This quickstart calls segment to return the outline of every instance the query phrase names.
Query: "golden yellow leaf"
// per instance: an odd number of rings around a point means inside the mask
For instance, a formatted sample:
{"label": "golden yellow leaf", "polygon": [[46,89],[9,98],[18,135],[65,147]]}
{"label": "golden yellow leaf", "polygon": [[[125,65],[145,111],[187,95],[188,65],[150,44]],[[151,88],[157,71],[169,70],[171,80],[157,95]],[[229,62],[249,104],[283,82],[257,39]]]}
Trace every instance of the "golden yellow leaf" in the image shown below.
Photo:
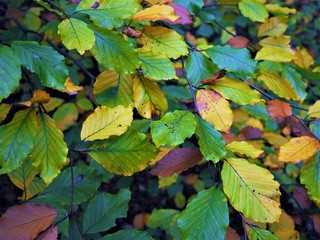
{"label": "golden yellow leaf", "polygon": [[265,5],[269,12],[276,13],[280,13],[288,15],[289,14],[295,14],[297,12],[296,9],[286,7],[282,7],[278,4],[267,4]]}
{"label": "golden yellow leaf", "polygon": [[255,128],[260,129],[262,131],[264,130],[263,123],[259,120],[255,118],[250,118],[247,120],[247,124],[245,125]]}
{"label": "golden yellow leaf", "polygon": [[252,145],[245,141],[241,141],[239,142],[235,141],[231,142],[233,143],[227,144],[225,148],[228,150],[242,154],[244,154],[252,158],[257,158],[264,152],[261,150],[256,148]]}
{"label": "golden yellow leaf", "polygon": [[232,124],[233,120],[233,114],[228,101],[221,97],[221,95],[213,91],[205,90],[198,90],[196,97],[196,103],[197,103],[200,115],[207,121],[211,123],[217,130],[227,132],[230,128]]}
{"label": "golden yellow leaf", "polygon": [[103,106],[96,108],[94,112],[84,121],[83,126],[81,132],[81,140],[89,141],[106,139],[113,135],[117,135],[118,136],[122,134],[127,131],[127,128],[131,123],[133,119],[133,110],[131,106],[127,108],[121,105],[119,105],[114,108],[110,108]]}
{"label": "golden yellow leaf", "polygon": [[143,21],[147,20],[154,21],[162,20],[167,19],[171,21],[174,21],[178,19],[180,17],[175,15],[175,9],[168,5],[154,5],[150,7],[145,9],[138,12],[133,16],[132,20]]}
{"label": "golden yellow leaf", "polygon": [[67,88],[61,91],[70,94],[68,95],[73,95],[78,94],[76,93],[83,90],[83,87],[81,86],[76,86],[73,82],[70,77],[68,77],[65,82],[64,85]]}
{"label": "golden yellow leaf", "polygon": [[172,1],[170,0],[147,0],[147,3],[148,1],[151,5],[160,4],[164,4]]}
{"label": "golden yellow leaf", "polygon": [[314,64],[314,60],[305,48],[296,47],[297,51],[295,53],[296,58],[294,60],[295,63],[299,66],[303,68],[308,68],[312,65]]}
{"label": "golden yellow leaf", "polygon": [[287,143],[280,147],[280,152],[278,156],[278,160],[284,162],[300,162],[306,160],[310,158],[318,151],[319,147],[319,141],[316,139],[311,137],[305,136],[301,136],[303,137],[297,137],[293,138]]}
{"label": "golden yellow leaf", "polygon": [[295,224],[292,218],[283,210],[282,211],[279,220],[279,222],[270,224],[270,231],[274,233],[279,239],[289,239],[293,236],[295,236],[297,232],[295,229]]}
{"label": "golden yellow leaf", "polygon": [[36,89],[33,94],[33,97],[31,98],[31,102],[36,103],[48,103],[51,99],[50,95],[46,92],[38,89]]}
{"label": "golden yellow leaf", "polygon": [[317,100],[309,109],[308,113],[308,117],[313,118],[320,118],[320,100]]}
{"label": "golden yellow leaf", "polygon": [[286,31],[287,27],[287,17],[279,16],[275,17],[273,17],[268,19],[262,24],[259,26],[258,31],[258,37],[265,36],[274,36],[282,34]]}

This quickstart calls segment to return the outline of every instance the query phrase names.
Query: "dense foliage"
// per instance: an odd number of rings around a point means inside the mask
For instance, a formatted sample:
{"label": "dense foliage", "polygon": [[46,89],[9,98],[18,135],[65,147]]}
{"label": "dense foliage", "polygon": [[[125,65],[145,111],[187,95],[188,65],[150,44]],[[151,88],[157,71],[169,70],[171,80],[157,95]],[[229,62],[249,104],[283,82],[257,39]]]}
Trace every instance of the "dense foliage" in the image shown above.
{"label": "dense foliage", "polygon": [[0,198],[1,202],[0,239],[240,239],[317,239],[320,233],[320,156],[319,149],[320,127],[320,92],[319,15],[320,5],[318,1],[234,0],[29,0],[10,1],[3,0],[0,4],[1,17],[0,42]]}

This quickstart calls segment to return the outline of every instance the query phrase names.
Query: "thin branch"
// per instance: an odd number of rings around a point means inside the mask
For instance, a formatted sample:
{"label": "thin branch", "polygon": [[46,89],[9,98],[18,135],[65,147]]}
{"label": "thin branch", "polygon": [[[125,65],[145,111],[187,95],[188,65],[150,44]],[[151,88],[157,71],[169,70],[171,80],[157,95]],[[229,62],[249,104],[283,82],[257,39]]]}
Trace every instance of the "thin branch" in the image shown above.
{"label": "thin branch", "polygon": [[222,25],[222,24],[215,20],[213,20],[219,27],[225,31],[230,35],[234,37],[235,37],[237,36]]}
{"label": "thin branch", "polygon": [[309,133],[316,139],[319,141],[320,141],[320,138],[317,137],[304,122],[301,118],[296,115],[297,114],[292,113],[292,116],[296,118],[302,125],[307,131]]}
{"label": "thin branch", "polygon": [[62,13],[66,18],[70,19],[70,16],[69,16],[65,13],[63,9],[62,9],[50,0],[42,0],[45,2],[49,4],[51,8],[52,7],[54,9],[55,9]]}
{"label": "thin branch", "polygon": [[69,146],[69,148],[68,146],[69,150],[79,153],[86,153],[91,151],[91,149],[85,149],[73,148]]}

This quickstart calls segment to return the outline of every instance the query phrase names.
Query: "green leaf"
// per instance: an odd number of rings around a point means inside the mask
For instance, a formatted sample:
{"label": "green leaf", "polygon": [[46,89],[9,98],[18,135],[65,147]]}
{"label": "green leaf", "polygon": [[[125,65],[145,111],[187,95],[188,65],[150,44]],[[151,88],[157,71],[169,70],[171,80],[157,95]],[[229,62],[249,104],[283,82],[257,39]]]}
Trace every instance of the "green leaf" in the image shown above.
{"label": "green leaf", "polygon": [[291,85],[292,86],[293,86],[295,91],[298,95],[301,100],[303,101],[307,96],[306,87],[307,89],[308,83],[303,80],[301,75],[293,68],[285,64],[283,64],[283,67],[281,73],[283,78],[289,81]]}
{"label": "green leaf", "polygon": [[279,238],[277,237],[269,231],[267,230],[262,229],[258,227],[250,226],[247,225],[246,227],[248,234],[248,238],[251,240],[279,240]]}
{"label": "green leaf", "polygon": [[200,81],[211,77],[215,74],[218,70],[214,63],[209,60],[206,56],[201,53],[197,51],[191,51],[190,54],[187,59],[185,69],[186,69],[187,77],[188,77],[194,86],[198,85]]}
{"label": "green leaf", "polygon": [[184,41],[182,36],[175,31],[164,27],[154,26],[146,26],[143,31],[143,33],[140,40],[143,45],[144,49],[148,50],[154,55],[162,54],[169,58],[177,59],[179,57],[183,55],[188,55],[188,49],[187,45]]}
{"label": "green leaf", "polygon": [[86,23],[80,20],[74,18],[70,18],[62,21],[58,26],[58,34],[60,34],[63,43],[68,50],[77,49],[77,50],[81,55],[87,50],[91,49],[94,44],[95,39],[93,31],[88,27]]}
{"label": "green leaf", "polygon": [[[73,167],[74,185],[74,189],[73,204],[77,205],[87,201],[95,194],[101,183],[102,177],[93,167],[88,167],[84,165],[80,165]],[[72,193],[71,171],[70,167],[61,172],[43,192],[40,196],[32,200],[32,202],[39,203],[44,203],[48,204],[52,206],[66,206],[70,204],[70,200]]]}
{"label": "green leaf", "polygon": [[243,82],[240,82],[236,80],[227,78],[223,78],[213,81],[209,86],[209,88],[214,90],[219,93],[225,98],[231,100],[236,103],[240,105],[247,105],[245,104],[253,105],[258,103],[261,102],[260,94],[258,91],[250,89],[249,85]]}
{"label": "green leaf", "polygon": [[11,48],[3,45],[1,46],[0,47],[0,80],[1,84],[0,85],[0,103],[3,98],[7,98],[19,85],[19,82],[21,78],[21,74],[20,61],[18,57],[14,53]]}
{"label": "green leaf", "polygon": [[[44,181],[39,177],[35,176],[35,177],[29,185],[27,189],[23,192],[22,199],[29,199],[39,193],[43,192],[46,187],[46,185]],[[42,204],[44,202],[38,202]]]}
{"label": "green leaf", "polygon": [[204,190],[198,193],[196,197],[192,199],[180,216],[177,223],[180,230],[182,239],[200,239],[198,240],[207,239],[211,239],[213,235],[215,239],[224,239],[226,235],[226,230],[229,224],[229,213],[228,209],[227,200],[223,192],[215,187],[211,187],[210,189]]}
{"label": "green leaf", "polygon": [[308,192],[314,201],[318,204],[320,204],[320,154],[319,152],[311,159],[310,159],[305,163],[301,169],[301,173],[300,180],[301,178],[301,183],[305,185],[308,190]]}
{"label": "green leaf", "polygon": [[224,157],[226,153],[224,149],[223,148],[225,145],[224,140],[223,142],[222,136],[210,123],[198,117],[197,118],[197,126],[195,132],[195,133],[199,138],[199,145],[201,153],[203,154],[206,159],[206,160],[210,160],[216,163],[223,157]]}
{"label": "green leaf", "polygon": [[256,0],[241,0],[238,5],[241,13],[243,16],[247,17],[253,21],[264,22],[268,17],[269,16],[267,8],[264,5],[264,4]]}
{"label": "green leaf", "polygon": [[101,240],[121,240],[125,239],[136,240],[150,240],[154,239],[146,232],[138,231],[134,229],[129,229],[125,230],[121,230],[116,232],[117,233],[109,234],[100,239]]}
{"label": "green leaf", "polygon": [[134,1],[130,0],[121,0],[123,1],[115,0],[105,0],[107,1],[102,1],[100,6],[96,9],[91,9],[79,11],[81,13],[88,14],[93,23],[102,28],[110,29],[115,28],[122,26],[124,22],[123,20],[132,17],[134,13],[138,11],[140,7],[139,1],[135,0]]}
{"label": "green leaf", "polygon": [[278,221],[282,210],[279,208],[280,202],[280,198],[279,183],[273,180],[273,175],[268,170],[248,162],[246,159],[236,158],[229,158],[224,162],[221,174],[223,185],[223,190],[228,197],[232,206],[238,211],[242,212],[246,218],[249,218],[257,222],[266,222],[270,223]]}
{"label": "green leaf", "polygon": [[128,209],[128,203],[131,197],[131,192],[127,189],[121,189],[118,193],[114,195],[107,193],[101,193],[95,196],[89,203],[84,214],[83,225],[83,234],[102,232],[100,231],[105,231],[116,225],[115,222],[116,218],[126,217]]}
{"label": "green leaf", "polygon": [[37,127],[36,112],[32,109],[28,109],[17,112],[12,120],[8,124],[0,126],[0,167],[1,165],[0,173],[7,173],[12,171],[19,167],[26,158],[31,152],[33,148],[34,144],[34,140],[36,136]]}
{"label": "green leaf", "polygon": [[133,103],[132,77],[128,74],[119,74],[113,71],[106,70],[100,74],[96,79],[94,86],[94,94],[98,103],[105,106],[112,108],[116,107],[118,105],[122,105],[126,107]]}
{"label": "green leaf", "polygon": [[221,69],[224,69],[231,72],[237,73],[242,76],[253,75],[257,67],[257,62],[250,58],[250,53],[248,49],[242,49],[234,48],[228,45],[224,46],[216,46],[205,51],[214,63]]}
{"label": "green leaf", "polygon": [[249,143],[245,141],[234,141],[226,145],[225,149],[242,154],[246,155],[252,158],[257,158],[264,152],[261,150],[256,148],[252,145]]}
{"label": "green leaf", "polygon": [[37,129],[36,136],[34,144],[34,148],[31,155],[32,164],[38,169],[40,173],[40,177],[48,184],[59,174],[62,168],[67,162],[67,155],[68,149],[67,145],[64,141],[63,137],[63,133],[58,129],[55,121],[46,114],[39,114],[37,117]]}
{"label": "green leaf", "polygon": [[174,2],[179,4],[183,6],[190,12],[194,14],[195,14],[200,10],[201,10],[204,4],[204,1],[202,0],[175,0]]}
{"label": "green leaf", "polygon": [[0,105],[0,123],[5,119],[6,119],[7,116],[12,106],[12,104],[9,104],[3,103],[1,104]]}
{"label": "green leaf", "polygon": [[145,134],[139,133],[129,129],[126,133],[119,137],[95,143],[90,150],[89,155],[96,161],[105,168],[111,173],[124,175],[129,176],[136,172],[139,172],[146,168],[148,164],[151,160],[155,158],[157,152],[155,147],[150,142]]}
{"label": "green leaf", "polygon": [[182,143],[183,143],[185,139],[190,137],[194,134],[196,125],[196,118],[191,112],[182,110],[178,110],[165,114],[160,120],[152,121],[151,124],[151,132],[152,138],[157,147],[167,145],[172,147],[177,146]]}
{"label": "green leaf", "polygon": [[38,74],[43,83],[44,86],[59,89],[65,89],[64,83],[68,76],[68,69],[63,61],[64,57],[50,47],[40,45],[36,42],[30,41],[14,41],[12,44],[15,54],[19,57],[22,65],[26,66],[27,69]]}
{"label": "green leaf", "polygon": [[97,28],[93,28],[94,33],[96,41],[93,47],[90,51],[97,61],[109,70],[113,70],[119,73],[134,73],[141,64],[139,60],[136,52],[131,43],[125,41],[122,35],[118,33],[102,29]]}
{"label": "green leaf", "polygon": [[74,103],[67,103],[63,105],[56,110],[53,115],[53,119],[57,122],[57,127],[62,131],[63,131],[69,128],[75,124],[78,118],[79,113],[77,107]]}
{"label": "green leaf", "polygon": [[143,71],[144,76],[157,80],[162,80],[175,79],[177,78],[173,64],[168,58],[163,55],[155,55],[148,51],[139,51],[139,58],[142,64],[141,67]]}

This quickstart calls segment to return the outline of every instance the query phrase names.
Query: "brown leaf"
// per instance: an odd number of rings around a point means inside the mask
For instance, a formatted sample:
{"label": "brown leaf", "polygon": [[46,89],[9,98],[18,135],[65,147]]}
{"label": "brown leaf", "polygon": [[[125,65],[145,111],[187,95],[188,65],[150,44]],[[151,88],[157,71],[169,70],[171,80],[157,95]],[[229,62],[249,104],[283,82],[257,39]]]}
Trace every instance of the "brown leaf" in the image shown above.
{"label": "brown leaf", "polygon": [[234,229],[229,226],[226,231],[226,235],[225,240],[239,240],[240,238],[239,234],[237,233],[235,229]]}
{"label": "brown leaf", "polygon": [[221,71],[215,73],[212,77],[205,79],[201,80],[200,83],[205,84],[207,85],[212,83],[213,82],[217,79],[221,78],[225,76],[227,72],[225,70],[221,70]]}
{"label": "brown leaf", "polygon": [[280,117],[287,117],[292,115],[292,110],[291,106],[287,103],[277,100],[272,100],[268,102],[268,104],[267,109],[269,114],[272,119],[276,119]]}
{"label": "brown leaf", "polygon": [[145,218],[145,214],[141,213],[137,214],[136,214],[133,219],[133,225],[136,229],[141,230],[143,229],[146,223],[145,220],[146,220]]}
{"label": "brown leaf", "polygon": [[249,39],[246,38],[242,36],[237,36],[230,38],[227,42],[227,44],[233,47],[234,48],[245,48],[247,47],[249,43]]}
{"label": "brown leaf", "polygon": [[51,224],[55,218],[57,214],[56,210],[44,204],[23,203],[25,204],[17,205],[13,206],[7,209],[5,213],[0,217],[0,239],[12,239],[19,240],[30,239],[34,239],[41,232],[48,228]]}
{"label": "brown leaf", "polygon": [[40,233],[35,240],[57,240],[58,238],[58,227],[56,226],[54,226],[49,228],[43,232]]}
{"label": "brown leaf", "polygon": [[124,29],[122,33],[128,36],[133,38],[137,38],[141,36],[142,34],[142,32],[134,29],[130,27],[126,28],[125,31]]}
{"label": "brown leaf", "polygon": [[306,209],[310,208],[312,204],[312,202],[308,195],[307,191],[304,187],[300,186],[296,186],[293,192],[293,196],[299,204],[302,207],[300,208]]}
{"label": "brown leaf", "polygon": [[179,174],[184,171],[192,167],[202,160],[203,156],[198,148],[178,148],[171,151],[170,151],[168,155],[167,155],[159,161],[157,163],[155,168],[150,171],[151,174],[159,176],[169,177],[173,175],[175,173]]}
{"label": "brown leaf", "polygon": [[314,228],[317,233],[320,234],[320,214],[312,214],[311,217],[313,221]]}
{"label": "brown leaf", "polygon": [[241,141],[245,140],[244,138],[240,136],[233,133],[223,133],[222,135],[223,141],[227,144],[228,144],[234,141]]}
{"label": "brown leaf", "polygon": [[305,128],[299,121],[299,120],[292,116],[289,116],[280,121],[278,120],[279,123],[281,127],[289,126],[290,127],[292,132],[294,136],[306,136],[313,137]]}
{"label": "brown leaf", "polygon": [[247,126],[241,129],[241,133],[243,134],[245,140],[249,140],[260,139],[262,135],[263,132],[260,129],[249,126]]}

